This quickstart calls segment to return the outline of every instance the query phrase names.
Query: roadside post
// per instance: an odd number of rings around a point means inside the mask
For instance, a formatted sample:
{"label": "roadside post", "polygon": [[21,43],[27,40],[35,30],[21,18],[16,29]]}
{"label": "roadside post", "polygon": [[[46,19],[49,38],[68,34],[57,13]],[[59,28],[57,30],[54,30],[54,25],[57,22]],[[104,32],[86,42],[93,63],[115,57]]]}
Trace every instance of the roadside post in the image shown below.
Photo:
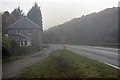
{"label": "roadside post", "polygon": [[65,45],[66,39],[65,38],[61,38],[60,40],[63,46],[63,55],[65,55],[65,52],[64,51],[66,50],[66,46]]}
{"label": "roadside post", "polygon": [[65,38],[61,38],[60,40],[63,45],[63,49],[66,50],[66,48],[65,44],[66,40]]}

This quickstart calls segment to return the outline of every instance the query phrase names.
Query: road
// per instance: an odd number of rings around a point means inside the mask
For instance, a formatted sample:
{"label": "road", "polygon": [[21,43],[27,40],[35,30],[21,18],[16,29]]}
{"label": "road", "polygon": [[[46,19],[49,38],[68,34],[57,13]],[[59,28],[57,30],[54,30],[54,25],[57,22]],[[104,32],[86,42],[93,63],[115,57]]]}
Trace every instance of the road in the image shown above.
{"label": "road", "polygon": [[[45,49],[42,51],[32,55],[24,58],[25,59],[22,59],[8,63],[3,64],[2,67],[3,72],[2,75],[3,78],[15,78],[19,76],[19,75],[27,70],[27,68],[37,63],[38,62],[39,62],[43,59],[48,56],[50,52],[60,49],[63,49],[63,45],[61,44],[47,44],[51,47]],[[79,54],[85,56],[99,61],[107,64],[116,68],[120,68],[118,66],[118,49],[110,48],[98,47],[92,46],[88,46],[72,45],[66,45],[66,47],[67,49]]]}
{"label": "road", "polygon": [[88,57],[96,60],[104,63],[109,65],[118,69],[120,69],[120,61],[119,63],[120,59],[120,54],[118,53],[118,49],[112,48],[101,47],[91,46],[87,46],[73,45],[66,45],[66,48],[81,55],[86,56]]}
{"label": "road", "polygon": [[[112,48],[102,47],[90,46],[76,45],[70,45],[66,44],[68,45],[65,44],[65,45],[67,49],[79,54],[90,58],[93,59],[94,59],[101,62],[111,66],[115,68],[120,69],[120,54],[118,54],[118,50],[120,50],[116,48]],[[50,44],[50,46],[58,47],[62,47],[63,49],[63,45],[59,44]]]}

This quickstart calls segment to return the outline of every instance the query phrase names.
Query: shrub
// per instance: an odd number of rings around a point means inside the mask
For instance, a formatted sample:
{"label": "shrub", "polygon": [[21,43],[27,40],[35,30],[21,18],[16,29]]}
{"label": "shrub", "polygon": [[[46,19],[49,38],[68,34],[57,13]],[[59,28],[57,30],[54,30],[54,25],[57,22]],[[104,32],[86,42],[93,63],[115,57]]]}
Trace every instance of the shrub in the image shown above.
{"label": "shrub", "polygon": [[2,44],[2,56],[3,58],[13,56],[18,56],[26,54],[33,53],[37,51],[35,47],[31,46],[20,46],[18,41],[17,41],[14,39],[8,39],[8,37],[3,37]]}
{"label": "shrub", "polygon": [[34,47],[30,46],[21,46],[20,49],[19,55],[20,53],[20,55],[27,54],[31,53],[36,51]]}
{"label": "shrub", "polygon": [[3,58],[6,57],[10,56],[10,51],[11,47],[9,39],[5,37],[3,37],[2,44],[2,56]]}

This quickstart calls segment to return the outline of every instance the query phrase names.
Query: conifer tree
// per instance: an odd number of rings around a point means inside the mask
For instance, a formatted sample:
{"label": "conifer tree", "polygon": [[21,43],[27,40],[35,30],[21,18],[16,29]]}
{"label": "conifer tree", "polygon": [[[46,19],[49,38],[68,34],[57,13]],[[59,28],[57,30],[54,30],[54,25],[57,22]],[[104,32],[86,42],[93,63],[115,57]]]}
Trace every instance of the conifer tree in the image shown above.
{"label": "conifer tree", "polygon": [[39,8],[36,2],[34,5],[29,11],[27,15],[28,18],[40,26],[42,30],[42,17],[40,7]]}

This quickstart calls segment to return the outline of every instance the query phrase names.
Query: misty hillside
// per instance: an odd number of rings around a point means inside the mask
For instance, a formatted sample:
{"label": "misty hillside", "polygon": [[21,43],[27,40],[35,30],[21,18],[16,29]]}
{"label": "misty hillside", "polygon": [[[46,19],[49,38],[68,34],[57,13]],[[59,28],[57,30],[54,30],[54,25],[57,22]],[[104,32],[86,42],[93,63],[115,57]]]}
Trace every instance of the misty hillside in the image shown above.
{"label": "misty hillside", "polygon": [[65,38],[66,39],[66,43],[77,44],[88,44],[93,43],[91,44],[96,43],[117,43],[118,33],[118,22],[117,24],[118,18],[118,8],[116,7],[112,8],[109,8],[104,10],[97,13],[88,14],[88,15],[73,19],[70,21],[66,22],[62,24],[51,28],[45,31],[44,32],[44,42],[47,43],[61,43],[61,38]]}

